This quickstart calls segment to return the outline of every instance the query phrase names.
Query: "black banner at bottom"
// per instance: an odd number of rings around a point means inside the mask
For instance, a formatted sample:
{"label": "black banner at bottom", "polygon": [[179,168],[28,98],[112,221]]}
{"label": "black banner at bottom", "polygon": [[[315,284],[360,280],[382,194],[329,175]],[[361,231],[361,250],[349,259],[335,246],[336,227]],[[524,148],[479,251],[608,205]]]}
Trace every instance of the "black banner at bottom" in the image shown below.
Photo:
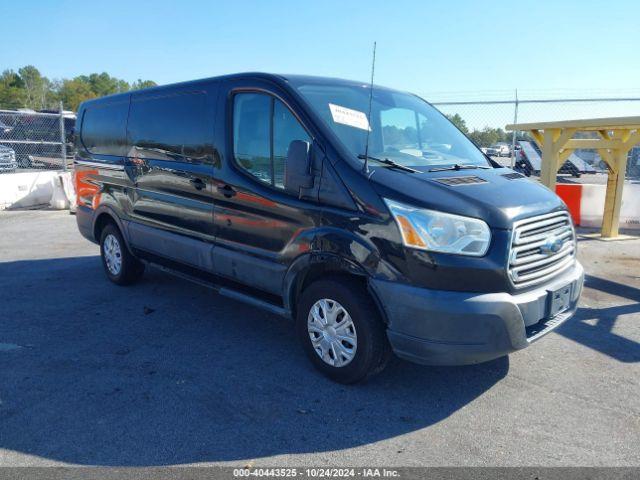
{"label": "black banner at bottom", "polygon": [[142,480],[178,480],[279,478],[286,479],[418,479],[441,480],[505,480],[516,479],[539,480],[597,480],[601,479],[630,480],[640,479],[640,467],[450,467],[253,467],[249,468],[219,467],[145,467],[135,468],[113,467],[0,467],[0,479],[29,480],[35,479],[68,480],[102,479],[109,480],[129,479]]}

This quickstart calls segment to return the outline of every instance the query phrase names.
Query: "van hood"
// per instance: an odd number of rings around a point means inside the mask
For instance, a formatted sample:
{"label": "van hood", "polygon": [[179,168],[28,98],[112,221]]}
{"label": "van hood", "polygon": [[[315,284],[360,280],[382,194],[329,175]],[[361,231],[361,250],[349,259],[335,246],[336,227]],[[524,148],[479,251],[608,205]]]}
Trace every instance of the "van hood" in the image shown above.
{"label": "van hood", "polygon": [[539,183],[532,181],[508,168],[475,169],[452,171],[409,173],[378,166],[373,171],[370,179],[377,193],[384,197],[415,206],[482,219],[492,228],[508,229],[519,219],[560,210],[567,210],[566,205],[557,195]]}

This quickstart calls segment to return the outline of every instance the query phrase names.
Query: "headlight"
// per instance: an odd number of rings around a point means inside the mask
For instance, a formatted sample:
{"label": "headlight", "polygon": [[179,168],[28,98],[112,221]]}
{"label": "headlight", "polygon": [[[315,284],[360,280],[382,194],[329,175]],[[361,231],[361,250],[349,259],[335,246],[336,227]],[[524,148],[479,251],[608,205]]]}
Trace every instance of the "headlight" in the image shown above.
{"label": "headlight", "polygon": [[487,252],[491,236],[489,226],[482,220],[445,213],[437,211],[418,208],[390,200],[384,199],[397,223],[402,235],[404,245],[413,248],[444,253],[474,256],[482,256]]}

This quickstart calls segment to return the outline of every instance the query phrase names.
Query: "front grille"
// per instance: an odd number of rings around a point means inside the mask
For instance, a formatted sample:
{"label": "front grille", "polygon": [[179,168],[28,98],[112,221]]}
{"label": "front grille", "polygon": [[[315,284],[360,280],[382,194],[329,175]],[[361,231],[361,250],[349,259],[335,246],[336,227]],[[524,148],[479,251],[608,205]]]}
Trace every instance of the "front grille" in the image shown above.
{"label": "front grille", "polygon": [[576,250],[575,234],[570,216],[567,212],[558,212],[534,217],[515,222],[508,264],[508,272],[510,279],[514,286],[521,288],[545,282],[570,267],[574,263]]}
{"label": "front grille", "polygon": [[488,183],[487,181],[479,177],[475,176],[459,176],[457,177],[448,177],[435,179],[436,182],[450,186],[467,185],[471,184]]}
{"label": "front grille", "polygon": [[13,163],[14,161],[14,155],[11,153],[0,153],[0,163]]}

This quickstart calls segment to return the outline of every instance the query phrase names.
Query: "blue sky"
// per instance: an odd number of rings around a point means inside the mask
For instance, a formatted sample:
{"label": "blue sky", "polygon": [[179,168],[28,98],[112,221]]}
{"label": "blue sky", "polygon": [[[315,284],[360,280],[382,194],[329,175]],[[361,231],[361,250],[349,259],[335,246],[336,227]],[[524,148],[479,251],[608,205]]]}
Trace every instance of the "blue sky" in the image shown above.
{"label": "blue sky", "polygon": [[232,1],[220,2],[195,0],[138,2],[134,1],[3,1],[0,7],[4,36],[0,52],[0,70],[33,64],[51,79],[104,71],[129,81],[141,78],[166,83],[241,71],[262,71],[314,74],[366,80],[369,75],[372,41],[378,41],[377,83],[440,98],[440,92],[484,92],[483,96],[513,91],[516,87],[522,92],[599,93],[640,92],[640,61],[636,55],[640,39],[640,1],[601,2],[581,1],[369,1]]}

